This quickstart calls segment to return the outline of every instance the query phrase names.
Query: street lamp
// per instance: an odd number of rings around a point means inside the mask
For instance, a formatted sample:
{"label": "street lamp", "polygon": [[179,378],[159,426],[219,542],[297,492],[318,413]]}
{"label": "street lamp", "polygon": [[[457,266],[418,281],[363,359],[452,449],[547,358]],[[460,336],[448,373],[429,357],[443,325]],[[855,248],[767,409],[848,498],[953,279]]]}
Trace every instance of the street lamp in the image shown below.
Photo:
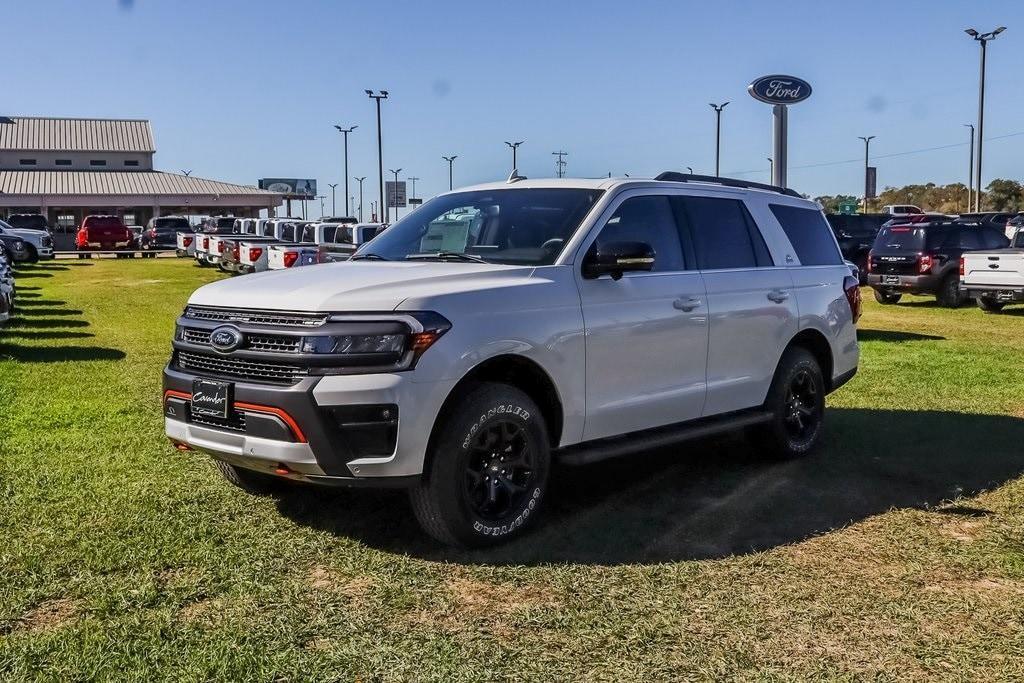
{"label": "street lamp", "polygon": [[407,180],[411,182],[411,187],[409,197],[412,198],[416,198],[415,186],[415,182],[421,179],[418,177],[407,177]]}
{"label": "street lamp", "polygon": [[364,90],[368,96],[376,101],[377,115],[378,151],[380,206],[386,210],[384,206],[384,190],[383,171],[382,148],[381,117],[381,99],[388,99],[388,91],[382,90],[376,93],[372,90]]}
{"label": "street lamp", "polygon": [[977,155],[975,161],[975,168],[974,177],[976,185],[975,202],[974,211],[980,211],[980,197],[982,185],[982,162],[985,88],[986,60],[986,52],[987,42],[994,39],[1007,28],[1002,26],[986,33],[980,33],[973,28],[964,29],[966,33],[974,40],[980,43],[981,50],[980,65],[979,102],[977,126]]}
{"label": "street lamp", "polygon": [[457,154],[452,156],[442,156],[442,159],[448,162],[449,168],[449,190],[451,191],[453,188],[453,163],[457,158]]}
{"label": "street lamp", "polygon": [[721,115],[722,111],[729,103],[728,101],[718,105],[711,103],[708,104],[716,111],[716,146],[715,169],[715,175],[717,178],[720,174],[719,162],[720,160],[720,143]]}
{"label": "street lamp", "polygon": [[[403,169],[400,168],[396,169],[389,169],[389,172],[394,174],[395,179],[394,194],[395,221],[399,220],[398,219],[398,175]],[[388,203],[390,206],[390,199]]]}
{"label": "street lamp", "polygon": [[687,169],[689,174],[692,175],[693,173],[693,168],[688,166],[686,166]]}
{"label": "street lamp", "polygon": [[324,208],[324,201],[327,197],[324,195],[319,195],[316,197],[320,200],[321,210],[321,217],[322,219],[325,215]]}
{"label": "street lamp", "polygon": [[867,213],[868,205],[868,178],[869,156],[869,146],[870,142],[876,136],[857,136],[865,142],[865,154],[864,177],[864,213]]}
{"label": "street lamp", "polygon": [[363,182],[366,177],[357,177],[353,178],[359,183],[359,214],[358,216],[360,224],[363,222]]}
{"label": "street lamp", "polygon": [[347,142],[349,133],[353,132],[358,126],[354,125],[349,128],[343,128],[342,126],[335,124],[336,129],[344,135],[344,166],[345,188],[345,216],[349,216],[348,191],[348,146]]}
{"label": "street lamp", "polygon": [[968,211],[970,211],[972,206],[974,186],[974,167],[973,169],[974,158],[975,128],[973,124],[962,124],[966,127],[969,127],[970,131],[969,156],[969,172],[968,176],[969,180],[968,189],[968,201],[967,203]]}
{"label": "street lamp", "polygon": [[336,216],[337,214],[336,210],[335,193],[336,188],[339,183],[328,183],[332,190],[332,196],[331,194],[332,202],[332,216]]}
{"label": "street lamp", "polygon": [[513,157],[512,170],[517,172],[517,149],[524,141],[513,142],[505,141],[505,144],[511,148]]}
{"label": "street lamp", "polygon": [[769,162],[770,173],[769,178],[769,183],[771,183],[771,179],[774,178],[774,162],[772,157],[766,157]]}

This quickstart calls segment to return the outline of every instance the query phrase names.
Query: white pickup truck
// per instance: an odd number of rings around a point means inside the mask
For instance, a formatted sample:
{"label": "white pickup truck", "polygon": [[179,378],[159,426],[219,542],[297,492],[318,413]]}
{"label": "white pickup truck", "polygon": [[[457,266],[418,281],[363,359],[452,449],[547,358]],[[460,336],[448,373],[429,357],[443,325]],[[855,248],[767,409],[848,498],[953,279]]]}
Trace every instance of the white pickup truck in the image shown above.
{"label": "white pickup truck", "polygon": [[268,252],[268,266],[270,270],[281,270],[297,266],[310,265],[327,261],[329,253],[337,253],[340,257],[330,260],[347,260],[359,245],[353,242],[357,224],[347,222],[324,222],[304,223],[297,232],[293,243],[276,245]]}
{"label": "white pickup truck", "polygon": [[997,313],[1008,303],[1024,303],[1024,228],[1017,230],[1008,248],[988,251],[977,251],[964,253],[960,260],[960,288],[975,299],[979,308],[986,312]]}

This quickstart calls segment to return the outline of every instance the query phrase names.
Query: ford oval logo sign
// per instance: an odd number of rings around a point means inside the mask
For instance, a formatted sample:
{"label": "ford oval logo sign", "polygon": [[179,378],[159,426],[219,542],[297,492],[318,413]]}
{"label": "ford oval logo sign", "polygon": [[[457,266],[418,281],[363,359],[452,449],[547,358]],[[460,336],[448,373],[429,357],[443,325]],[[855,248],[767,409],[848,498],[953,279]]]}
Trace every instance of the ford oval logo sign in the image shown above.
{"label": "ford oval logo sign", "polygon": [[792,104],[800,102],[806,99],[811,95],[812,89],[809,83],[799,78],[785,75],[772,75],[759,78],[748,86],[748,91],[752,97],[760,101],[771,104]]}
{"label": "ford oval logo sign", "polygon": [[222,326],[213,330],[210,337],[210,344],[217,352],[228,353],[237,350],[241,345],[243,341],[243,335],[238,329],[232,326]]}

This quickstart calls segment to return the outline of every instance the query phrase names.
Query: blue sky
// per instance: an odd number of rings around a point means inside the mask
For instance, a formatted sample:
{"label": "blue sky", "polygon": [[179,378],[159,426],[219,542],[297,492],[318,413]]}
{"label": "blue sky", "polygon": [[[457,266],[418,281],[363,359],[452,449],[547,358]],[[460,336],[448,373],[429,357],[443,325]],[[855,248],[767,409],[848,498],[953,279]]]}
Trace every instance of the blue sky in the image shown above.
{"label": "blue sky", "polygon": [[967,123],[976,120],[978,48],[962,29],[1009,27],[989,48],[986,137],[1007,136],[986,144],[985,177],[1021,177],[1024,141],[1024,91],[1019,82],[1024,52],[1024,2],[652,2],[403,2],[224,0],[41,0],[6,3],[1,114],[148,118],[153,122],[160,170],[190,169],[199,176],[252,184],[261,176],[314,177],[327,195],[327,183],[341,181],[341,138],[332,123],[360,126],[350,137],[350,175],[368,175],[366,204],[376,192],[375,113],[363,89],[388,89],[392,98],[384,103],[384,168],[403,168],[401,177],[418,176],[417,193],[425,197],[447,188],[447,166],[440,156],[456,154],[456,185],[506,177],[511,159],[503,140],[526,140],[519,153],[521,173],[533,178],[555,174],[553,150],[567,150],[570,176],[651,175],[666,169],[714,170],[714,114],[708,102],[732,101],[723,114],[722,171],[765,182],[771,150],[770,108],[745,94],[751,79],[768,73],[791,73],[812,82],[814,95],[790,111],[790,186],[808,194],[858,193],[862,185],[862,135],[874,134],[873,157],[954,144],[958,147],[877,159],[880,186],[932,181],[943,183],[967,179]]}

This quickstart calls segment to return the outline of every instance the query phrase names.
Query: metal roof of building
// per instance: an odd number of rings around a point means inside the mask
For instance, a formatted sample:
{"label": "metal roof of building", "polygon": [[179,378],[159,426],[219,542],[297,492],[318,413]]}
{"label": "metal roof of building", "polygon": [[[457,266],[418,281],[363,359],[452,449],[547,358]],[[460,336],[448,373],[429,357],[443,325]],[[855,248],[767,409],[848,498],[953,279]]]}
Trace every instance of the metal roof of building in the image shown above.
{"label": "metal roof of building", "polygon": [[0,123],[0,150],[15,151],[122,152],[153,153],[155,148],[149,120],[22,117],[9,117],[14,123]]}
{"label": "metal roof of building", "polygon": [[248,195],[280,198],[281,194],[258,189],[254,186],[241,185],[158,171],[0,171],[0,194],[15,195],[219,195]]}

